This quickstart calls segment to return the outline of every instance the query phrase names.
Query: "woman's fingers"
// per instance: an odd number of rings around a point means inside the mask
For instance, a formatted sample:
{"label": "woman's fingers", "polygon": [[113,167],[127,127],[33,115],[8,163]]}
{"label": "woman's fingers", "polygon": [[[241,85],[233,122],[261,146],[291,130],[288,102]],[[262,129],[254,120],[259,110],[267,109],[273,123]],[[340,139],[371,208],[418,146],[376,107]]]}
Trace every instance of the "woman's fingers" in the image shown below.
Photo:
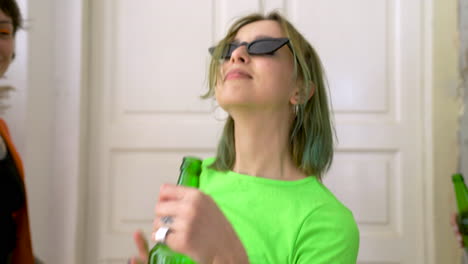
{"label": "woman's fingers", "polygon": [[457,219],[458,215],[457,213],[453,213],[450,220],[455,236],[458,241],[461,248],[465,247],[464,246],[463,238],[461,234],[457,223]]}
{"label": "woman's fingers", "polygon": [[161,185],[159,193],[159,201],[174,200],[180,200],[183,198],[183,194],[179,189],[180,186],[175,185],[171,184],[165,184]]}
{"label": "woman's fingers", "polygon": [[128,263],[131,264],[144,264],[147,263],[142,260],[136,257],[132,257],[129,261]]}
{"label": "woman's fingers", "polygon": [[[231,225],[213,199],[199,190],[193,188],[167,184],[160,187],[159,199],[155,207],[155,219],[153,223],[153,230],[152,239],[155,240],[154,235],[158,233],[158,239],[163,240],[169,247],[178,252],[191,257],[192,259],[201,263],[212,263],[219,249],[223,247],[232,248],[241,248],[242,254],[241,258],[247,258],[243,246]],[[173,221],[162,221],[169,216]],[[163,226],[170,228],[168,229],[159,229]],[[223,240],[223,246],[218,242]]]}
{"label": "woman's fingers", "polygon": [[180,186],[172,184],[163,184],[160,188],[159,197],[159,201],[174,200],[183,200],[188,198],[189,199],[191,195],[192,195],[198,192],[198,190],[194,188],[182,186]]}
{"label": "woman's fingers", "polygon": [[[165,234],[165,243],[172,248],[181,249],[187,248],[187,244],[194,232],[191,228],[197,216],[197,209],[202,202],[202,200],[205,195],[197,189],[169,184],[166,184],[161,187],[159,195],[159,200],[155,207],[155,219],[153,223],[153,227],[152,240],[155,240],[155,235],[159,229],[163,226],[169,227],[169,231]],[[168,217],[170,221],[166,221]],[[163,231],[159,234],[162,235]]]}
{"label": "woman's fingers", "polygon": [[[199,206],[203,195],[201,192],[195,189],[172,185],[168,184],[161,188],[161,189],[159,202],[155,205],[155,219],[153,223],[153,233],[160,227],[164,225],[171,227],[173,229],[177,229],[182,227],[184,223],[194,218],[195,212]],[[163,220],[169,218],[170,221],[165,221]]]}
{"label": "woman's fingers", "polygon": [[133,236],[135,244],[136,244],[138,251],[138,259],[134,257],[133,259],[132,257],[132,261],[135,261],[135,263],[139,263],[137,262],[139,261],[143,263],[146,263],[148,258],[149,251],[148,244],[146,239],[141,231],[136,231]]}
{"label": "woman's fingers", "polygon": [[158,217],[170,216],[173,217],[183,210],[185,210],[184,207],[186,206],[183,202],[179,201],[172,200],[170,201],[161,201],[156,205],[155,210],[155,216]]}
{"label": "woman's fingers", "polygon": [[457,213],[453,213],[450,220],[452,226],[458,233],[458,227],[457,222],[456,218],[457,220]]}

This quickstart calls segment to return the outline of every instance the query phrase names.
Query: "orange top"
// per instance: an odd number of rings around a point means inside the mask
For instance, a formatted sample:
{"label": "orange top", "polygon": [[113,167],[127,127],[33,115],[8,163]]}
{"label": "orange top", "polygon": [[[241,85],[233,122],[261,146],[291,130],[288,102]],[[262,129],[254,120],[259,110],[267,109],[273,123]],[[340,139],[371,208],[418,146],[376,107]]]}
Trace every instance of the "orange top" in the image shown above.
{"label": "orange top", "polygon": [[[13,218],[16,224],[17,229],[16,234],[17,239],[15,248],[12,255],[12,264],[34,264],[34,259],[32,251],[32,246],[30,232],[28,212],[27,203],[27,196],[25,198],[25,202],[24,206],[17,211],[13,213]],[[25,196],[26,196],[26,189],[24,185],[24,171],[22,161],[11,139],[7,125],[3,119],[0,119],[0,135],[4,140],[9,152],[12,157],[14,161],[19,174],[22,180],[23,186],[25,190]]]}

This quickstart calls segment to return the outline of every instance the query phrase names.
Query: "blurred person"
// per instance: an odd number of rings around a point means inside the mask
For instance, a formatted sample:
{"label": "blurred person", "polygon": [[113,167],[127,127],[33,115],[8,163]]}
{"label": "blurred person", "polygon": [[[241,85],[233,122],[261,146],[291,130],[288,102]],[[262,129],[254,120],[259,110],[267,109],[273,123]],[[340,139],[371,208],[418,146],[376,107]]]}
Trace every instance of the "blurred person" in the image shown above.
{"label": "blurred person", "polygon": [[[15,264],[27,264],[34,263],[34,259],[32,251],[26,193],[24,179],[24,172],[22,162],[13,142],[6,122],[0,118],[0,228],[0,263]],[[15,0],[0,0],[0,76],[3,77],[15,55],[15,38],[17,30],[22,27],[22,16]]]}

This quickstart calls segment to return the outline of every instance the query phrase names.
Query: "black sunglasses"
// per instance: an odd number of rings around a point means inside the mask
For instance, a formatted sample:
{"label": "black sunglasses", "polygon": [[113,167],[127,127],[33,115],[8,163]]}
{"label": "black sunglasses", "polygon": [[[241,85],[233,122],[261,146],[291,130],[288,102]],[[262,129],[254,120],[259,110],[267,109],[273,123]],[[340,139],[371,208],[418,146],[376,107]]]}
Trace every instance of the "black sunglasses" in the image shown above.
{"label": "black sunglasses", "polygon": [[[253,55],[272,55],[276,51],[282,47],[287,44],[290,49],[292,50],[289,39],[287,38],[264,38],[262,39],[255,40],[249,43],[247,42],[243,42],[239,43],[233,42],[227,45],[221,56],[222,59],[228,59],[232,56],[233,51],[241,46],[246,45],[248,54]],[[212,56],[215,51],[216,47],[212,47],[208,49]]]}

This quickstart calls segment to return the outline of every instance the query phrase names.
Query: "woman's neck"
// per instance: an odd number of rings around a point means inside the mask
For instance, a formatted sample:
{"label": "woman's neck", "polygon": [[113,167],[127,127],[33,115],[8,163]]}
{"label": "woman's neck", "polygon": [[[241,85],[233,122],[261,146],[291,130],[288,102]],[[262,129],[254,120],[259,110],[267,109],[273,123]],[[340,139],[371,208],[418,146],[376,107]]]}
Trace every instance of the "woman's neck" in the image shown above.
{"label": "woman's neck", "polygon": [[238,173],[267,178],[282,180],[295,180],[300,179],[306,176],[297,168],[292,160],[289,144],[289,140],[290,125],[287,117],[281,117],[275,114],[266,113],[260,114],[250,114],[242,117],[236,116],[235,121],[235,140],[236,158],[233,170]]}

